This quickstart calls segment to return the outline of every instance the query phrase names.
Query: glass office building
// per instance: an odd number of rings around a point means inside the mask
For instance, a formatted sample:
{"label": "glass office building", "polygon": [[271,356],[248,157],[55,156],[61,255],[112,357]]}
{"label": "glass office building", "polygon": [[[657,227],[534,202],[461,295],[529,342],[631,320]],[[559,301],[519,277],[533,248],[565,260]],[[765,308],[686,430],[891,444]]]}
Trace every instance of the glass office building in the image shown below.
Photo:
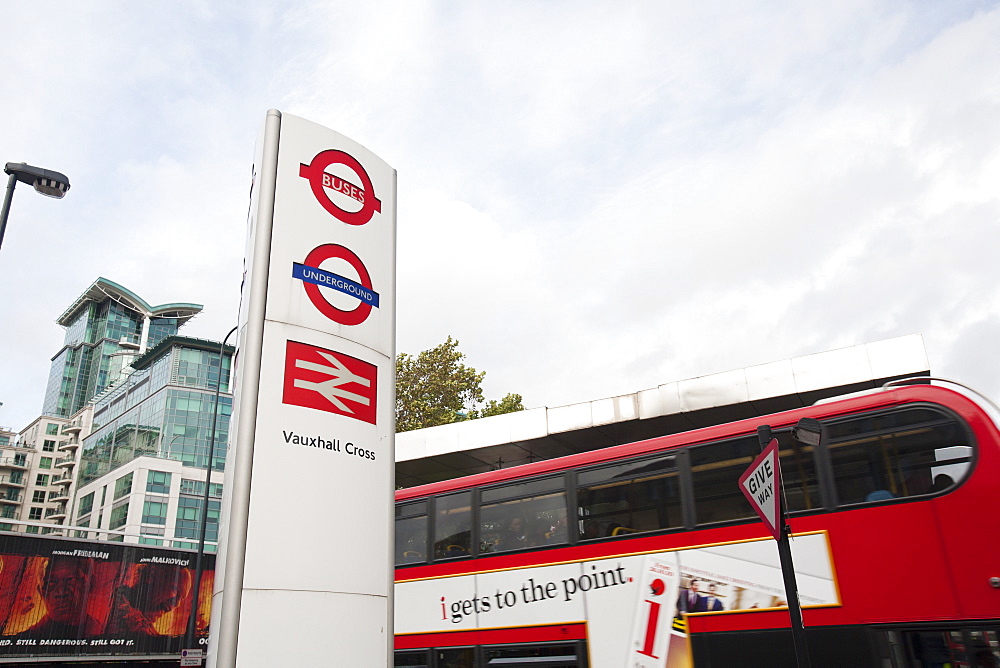
{"label": "glass office building", "polygon": [[59,417],[69,417],[125,376],[133,359],[169,336],[175,335],[180,327],[202,310],[201,304],[175,303],[151,306],[133,292],[105,278],[98,278],[56,321],[66,329],[64,345],[53,358],[42,414]]}
{"label": "glass office building", "polygon": [[84,439],[77,484],[82,487],[139,457],[148,456],[178,461],[188,467],[207,469],[216,389],[220,389],[211,468],[221,471],[224,467],[232,402],[229,384],[232,347],[227,345],[220,359],[218,342],[175,336],[169,336],[132,362],[133,373],[95,402],[92,432]]}

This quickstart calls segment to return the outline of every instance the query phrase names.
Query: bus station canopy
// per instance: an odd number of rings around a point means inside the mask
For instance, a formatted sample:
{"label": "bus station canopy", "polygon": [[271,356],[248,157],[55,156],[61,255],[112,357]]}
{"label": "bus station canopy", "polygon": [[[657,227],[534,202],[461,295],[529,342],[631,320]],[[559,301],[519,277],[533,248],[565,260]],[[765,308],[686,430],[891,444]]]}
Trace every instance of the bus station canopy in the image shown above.
{"label": "bus station canopy", "polygon": [[630,394],[552,408],[544,407],[395,434],[396,486],[409,487],[696,429],[803,407],[831,397],[877,388],[891,380],[931,374],[921,335],[916,334],[665,384]]}

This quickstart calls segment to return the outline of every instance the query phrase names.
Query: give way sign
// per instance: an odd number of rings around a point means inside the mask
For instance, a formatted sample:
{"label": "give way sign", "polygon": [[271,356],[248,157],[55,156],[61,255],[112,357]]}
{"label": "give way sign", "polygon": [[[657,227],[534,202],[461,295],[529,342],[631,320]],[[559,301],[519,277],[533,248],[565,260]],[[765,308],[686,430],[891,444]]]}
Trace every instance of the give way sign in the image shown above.
{"label": "give way sign", "polygon": [[780,501],[780,471],[778,459],[778,440],[772,439],[762,452],[738,480],[741,490],[776,540],[780,540],[781,532]]}

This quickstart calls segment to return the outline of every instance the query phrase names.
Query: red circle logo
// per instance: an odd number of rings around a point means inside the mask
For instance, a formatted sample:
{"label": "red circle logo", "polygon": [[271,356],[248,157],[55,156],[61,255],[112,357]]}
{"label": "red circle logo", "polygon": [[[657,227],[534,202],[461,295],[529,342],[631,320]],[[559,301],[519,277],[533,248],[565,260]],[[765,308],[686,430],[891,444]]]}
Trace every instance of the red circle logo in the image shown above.
{"label": "red circle logo", "polygon": [[[303,282],[304,288],[309,299],[318,310],[331,320],[344,325],[356,325],[365,321],[371,313],[372,305],[361,300],[356,308],[346,311],[338,308],[329,303],[322,293],[318,284]],[[307,255],[303,265],[319,269],[322,262],[335,257],[346,261],[358,272],[360,284],[368,290],[373,290],[370,275],[358,256],[345,247],[335,244],[325,244],[316,248]]]}
{"label": "red circle logo", "polygon": [[[319,203],[329,213],[345,223],[359,226],[368,223],[375,212],[381,212],[381,202],[375,195],[374,188],[371,180],[359,161],[344,151],[330,149],[318,153],[309,165],[301,164],[299,175],[309,181],[312,192]],[[326,172],[326,168],[334,164],[342,164],[354,171],[362,182],[360,186]],[[359,211],[348,211],[337,205],[329,196],[327,189],[333,190],[362,203]]]}

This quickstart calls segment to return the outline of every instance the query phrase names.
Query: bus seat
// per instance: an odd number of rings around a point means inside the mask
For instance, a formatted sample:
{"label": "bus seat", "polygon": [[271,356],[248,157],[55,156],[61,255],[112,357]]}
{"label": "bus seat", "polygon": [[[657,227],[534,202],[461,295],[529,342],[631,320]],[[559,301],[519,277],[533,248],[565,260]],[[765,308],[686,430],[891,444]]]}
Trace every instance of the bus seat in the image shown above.
{"label": "bus seat", "polygon": [[886,500],[896,498],[894,494],[888,490],[880,489],[881,490],[876,490],[868,494],[865,498],[865,502],[873,502]]}

